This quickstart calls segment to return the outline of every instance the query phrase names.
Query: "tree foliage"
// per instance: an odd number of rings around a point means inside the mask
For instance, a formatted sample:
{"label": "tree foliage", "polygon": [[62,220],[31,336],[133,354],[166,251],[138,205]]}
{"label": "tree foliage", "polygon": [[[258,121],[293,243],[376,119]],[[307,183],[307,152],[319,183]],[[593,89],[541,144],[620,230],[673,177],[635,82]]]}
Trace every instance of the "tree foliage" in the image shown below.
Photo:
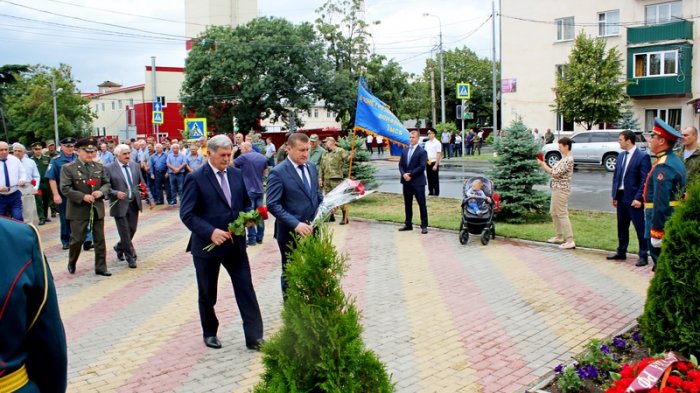
{"label": "tree foliage", "polygon": [[687,199],[679,206],[666,224],[661,253],[654,276],[649,287],[643,314],[640,319],[641,329],[645,343],[655,352],[674,350],[686,355],[696,355],[700,353],[700,263],[700,183],[695,181],[690,187]]}
{"label": "tree foliage", "polygon": [[553,111],[559,113],[566,119],[582,125],[590,130],[594,124],[605,123],[616,123],[621,116],[621,111],[628,99],[625,91],[627,82],[622,77],[622,62],[621,55],[615,47],[606,51],[605,40],[598,38],[590,38],[582,32],[577,36],[563,73],[556,74],[556,84],[553,90],[555,94],[555,102],[552,106]]}
{"label": "tree foliage", "polygon": [[325,85],[332,76],[323,55],[323,47],[310,23],[295,24],[280,18],[257,18],[245,25],[234,28],[227,26],[211,26],[196,41],[186,60],[185,77],[181,92],[184,115],[192,114],[198,117],[207,117],[212,128],[218,132],[231,132],[233,128],[233,117],[242,131],[257,128],[259,121],[269,117],[276,121],[288,119],[290,108],[308,111],[315,102],[324,97]]}
{"label": "tree foliage", "polygon": [[631,108],[632,107],[626,106],[621,114],[621,118],[617,124],[616,127],[620,129],[640,130],[640,124],[634,113]]}
{"label": "tree foliage", "polygon": [[289,285],[282,313],[283,324],[280,330],[263,348],[263,363],[265,367],[260,383],[254,389],[255,393],[272,392],[276,393],[291,392],[334,392],[341,393],[392,392],[394,388],[384,366],[374,353],[364,348],[361,335],[362,328],[359,322],[360,315],[353,302],[344,294],[340,280],[346,269],[346,256],[339,255],[332,243],[331,234],[326,226],[321,226],[315,235],[299,239],[296,249],[291,252],[286,269],[286,277]]}
{"label": "tree foliage", "polygon": [[[401,106],[402,110],[399,116],[401,120],[416,120],[416,127],[433,126],[432,121],[432,105],[430,80],[420,76],[412,76],[413,80],[408,83],[404,97],[403,96]],[[430,119],[427,125],[420,123],[426,119]]]}
{"label": "tree foliage", "polygon": [[[492,112],[492,61],[485,58],[480,58],[469,48],[463,47],[444,52],[444,68],[445,90],[446,121],[456,122],[456,106],[461,104],[461,100],[456,99],[456,83],[471,83],[471,98],[467,101],[468,111],[474,112],[474,121],[465,121],[465,127],[483,127],[491,124]],[[438,63],[432,59],[428,59],[422,77],[429,82],[431,77],[430,67],[434,69],[436,92],[436,100],[438,119],[440,115],[440,75]]]}
{"label": "tree foliage", "polygon": [[[368,189],[372,189],[378,186],[375,176],[377,169],[375,166],[371,165],[369,152],[366,150],[364,137],[357,136],[354,140],[354,156],[351,177],[360,181],[365,184]],[[339,139],[338,144],[340,147],[349,152],[353,152],[353,140],[352,135]],[[344,171],[347,172],[347,167]],[[344,174],[347,178],[347,173]]]}
{"label": "tree foliage", "polygon": [[12,84],[5,87],[4,97],[10,141],[19,141],[25,144],[48,139],[53,139],[55,134],[54,125],[53,109],[52,76],[56,77],[56,97],[59,134],[61,138],[68,136],[80,137],[91,133],[92,119],[96,116],[90,111],[88,99],[81,96],[76,86],[76,80],[72,77],[71,69],[68,65],[62,64],[57,68],[51,68],[41,65],[29,67],[28,71],[16,76],[16,81]]}
{"label": "tree foliage", "polygon": [[547,178],[539,169],[535,158],[540,146],[534,139],[526,127],[520,119],[516,119],[506,130],[505,137],[497,138],[494,144],[494,149],[497,153],[494,167],[489,173],[501,198],[501,207],[498,216],[506,221],[516,223],[524,222],[530,215],[543,213],[546,209],[549,202],[549,196],[543,192],[535,190],[534,186],[538,184],[546,184]]}

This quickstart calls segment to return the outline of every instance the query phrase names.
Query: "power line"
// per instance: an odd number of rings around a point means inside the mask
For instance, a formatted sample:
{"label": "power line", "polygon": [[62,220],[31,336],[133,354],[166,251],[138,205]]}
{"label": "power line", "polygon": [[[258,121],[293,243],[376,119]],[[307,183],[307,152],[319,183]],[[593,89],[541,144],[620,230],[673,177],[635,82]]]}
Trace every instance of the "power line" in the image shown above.
{"label": "power line", "polygon": [[56,3],[68,5],[81,8],[85,8],[97,10],[103,12],[135,17],[166,22],[181,24],[193,25],[202,26],[209,26],[201,23],[192,22],[188,22],[180,20],[175,20],[157,17],[149,16],[120,11],[107,9],[103,8],[93,7],[81,4],[77,4],[65,1],[55,0],[48,0],[48,1]]}

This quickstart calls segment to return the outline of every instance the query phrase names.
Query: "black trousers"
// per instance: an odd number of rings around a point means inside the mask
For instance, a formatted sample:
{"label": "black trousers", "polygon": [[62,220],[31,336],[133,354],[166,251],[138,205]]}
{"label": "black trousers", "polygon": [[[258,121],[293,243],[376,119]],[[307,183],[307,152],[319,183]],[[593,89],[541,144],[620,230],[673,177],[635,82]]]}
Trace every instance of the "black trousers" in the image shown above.
{"label": "black trousers", "polygon": [[114,217],[120,241],[116,244],[115,248],[119,251],[123,252],[127,259],[135,259],[137,256],[132,241],[137,229],[139,213],[139,210],[136,201],[130,201],[126,216],[120,217]]}
{"label": "black trousers", "polygon": [[253,285],[249,263],[247,256],[238,260],[232,256],[223,258],[207,258],[193,257],[198,287],[198,302],[201,325],[204,337],[216,336],[218,331],[219,323],[215,313],[214,307],[217,301],[218,278],[221,264],[225,268],[231,279],[236,302],[243,322],[244,333],[246,342],[263,338],[263,323],[259,306]]}
{"label": "black trousers", "polygon": [[440,190],[439,185],[439,167],[435,170],[432,169],[436,166],[436,162],[431,162],[433,163],[428,164],[426,169],[426,173],[428,186],[428,195],[440,196],[439,195]]}
{"label": "black trousers", "polygon": [[421,228],[427,228],[428,224],[428,218],[426,201],[425,190],[425,186],[415,186],[411,184],[403,183],[403,191],[405,210],[405,227],[412,227],[413,209],[413,198],[415,197],[419,207],[421,223]]}
{"label": "black trousers", "polygon": [[648,242],[644,237],[645,220],[644,217],[644,207],[633,208],[630,202],[622,202],[622,197],[623,191],[618,191],[616,199],[618,201],[617,206],[617,223],[618,245],[617,251],[621,254],[626,254],[629,243],[629,227],[631,222],[634,226],[639,246],[639,258],[646,258],[648,250]]}

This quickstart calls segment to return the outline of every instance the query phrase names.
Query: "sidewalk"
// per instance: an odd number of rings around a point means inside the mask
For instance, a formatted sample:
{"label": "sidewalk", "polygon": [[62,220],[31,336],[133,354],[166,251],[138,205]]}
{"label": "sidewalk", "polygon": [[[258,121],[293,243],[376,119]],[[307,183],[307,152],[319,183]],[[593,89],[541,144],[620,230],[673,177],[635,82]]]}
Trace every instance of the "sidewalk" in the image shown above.
{"label": "sidewalk", "polygon": [[[460,245],[456,233],[433,230],[426,236],[416,231],[399,233],[395,225],[355,221],[347,226],[335,226],[335,243],[350,256],[350,268],[343,282],[362,310],[365,342],[386,365],[399,392],[520,392],[561,362],[569,361],[590,338],[608,336],[630,323],[641,313],[651,272],[649,268],[635,268],[632,262],[612,263],[598,254],[581,251],[562,252],[553,247],[496,240],[485,246],[473,240],[466,246]],[[41,227],[45,250],[55,277],[69,348],[69,392],[247,392],[256,384],[262,371],[261,354],[246,350],[240,321],[227,274],[221,274],[217,312],[221,324],[219,334],[224,349],[212,350],[203,346],[197,308],[197,292],[191,256],[184,252],[189,234],[179,220],[177,209],[159,207],[142,215],[136,239],[139,268],[130,270],[111,250],[118,236],[112,219],[106,221],[108,264],[114,275],[108,278],[94,276],[92,252],[82,253],[75,276],[66,273],[67,251],[61,251],[57,220]],[[254,282],[265,323],[266,338],[279,328],[282,303],[279,285],[280,265],[276,241],[266,236],[264,244],[249,248]]]}

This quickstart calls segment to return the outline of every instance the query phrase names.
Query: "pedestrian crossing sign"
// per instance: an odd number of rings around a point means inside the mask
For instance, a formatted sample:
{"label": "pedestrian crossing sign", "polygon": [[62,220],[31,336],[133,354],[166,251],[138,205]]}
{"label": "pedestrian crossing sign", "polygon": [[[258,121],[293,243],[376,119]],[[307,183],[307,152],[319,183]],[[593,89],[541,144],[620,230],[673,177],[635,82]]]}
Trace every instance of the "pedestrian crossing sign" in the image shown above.
{"label": "pedestrian crossing sign", "polygon": [[203,137],[207,137],[207,118],[193,118],[191,119],[185,119],[185,128],[188,132],[189,136],[189,139],[200,139]]}
{"label": "pedestrian crossing sign", "polygon": [[154,124],[163,124],[164,122],[164,116],[162,111],[153,111],[152,122]]}
{"label": "pedestrian crossing sign", "polygon": [[457,83],[456,88],[456,93],[457,91],[456,98],[459,99],[464,99],[462,100],[470,99],[471,93],[471,85],[468,83]]}

